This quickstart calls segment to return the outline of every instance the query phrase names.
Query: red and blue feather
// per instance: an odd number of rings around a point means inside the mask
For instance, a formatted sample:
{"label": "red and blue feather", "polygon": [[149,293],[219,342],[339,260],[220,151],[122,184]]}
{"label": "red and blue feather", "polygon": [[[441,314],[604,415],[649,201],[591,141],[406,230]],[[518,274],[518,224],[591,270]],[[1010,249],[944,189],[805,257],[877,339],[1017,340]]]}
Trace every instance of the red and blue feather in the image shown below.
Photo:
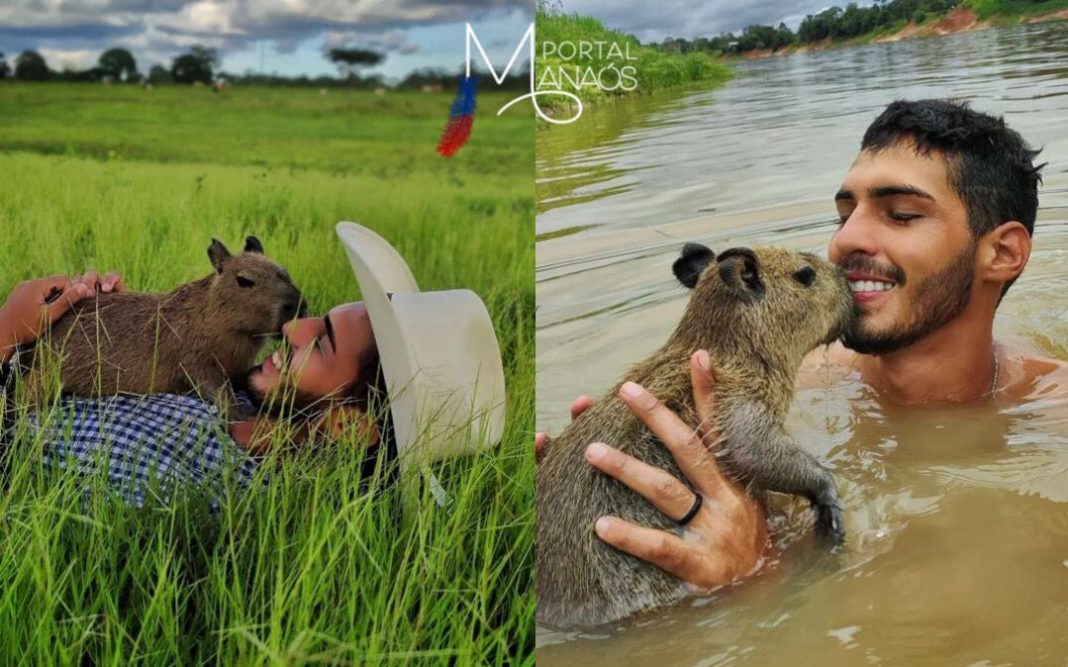
{"label": "red and blue feather", "polygon": [[478,77],[472,76],[461,76],[459,90],[452,104],[448,121],[444,129],[436,151],[444,157],[451,157],[466,143],[472,131],[477,93],[476,86]]}

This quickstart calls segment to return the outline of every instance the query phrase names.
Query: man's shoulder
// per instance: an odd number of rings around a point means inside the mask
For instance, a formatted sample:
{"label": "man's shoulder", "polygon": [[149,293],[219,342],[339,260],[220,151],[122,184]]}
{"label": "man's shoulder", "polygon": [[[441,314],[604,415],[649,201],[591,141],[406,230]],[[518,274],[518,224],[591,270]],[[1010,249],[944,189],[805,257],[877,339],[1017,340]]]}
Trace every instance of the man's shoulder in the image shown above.
{"label": "man's shoulder", "polygon": [[1003,357],[1003,366],[1008,376],[1002,386],[1010,399],[1024,402],[1030,400],[1068,397],[1068,362],[1019,348],[1003,345],[1001,349]]}
{"label": "man's shoulder", "polygon": [[808,388],[825,385],[829,380],[841,378],[857,370],[857,353],[844,347],[839,341],[826,346],[817,348],[809,353],[803,360],[797,376],[796,386],[800,388]]}
{"label": "man's shoulder", "polygon": [[[1011,345],[999,343],[998,347],[1003,380],[998,384],[1002,387],[1000,399],[1009,402],[1025,402],[1036,399],[1068,398],[1068,361],[1052,357]],[[826,385],[828,381],[845,377],[859,371],[860,355],[837,342],[825,348],[818,348],[805,357],[798,375],[797,387],[804,388]]]}

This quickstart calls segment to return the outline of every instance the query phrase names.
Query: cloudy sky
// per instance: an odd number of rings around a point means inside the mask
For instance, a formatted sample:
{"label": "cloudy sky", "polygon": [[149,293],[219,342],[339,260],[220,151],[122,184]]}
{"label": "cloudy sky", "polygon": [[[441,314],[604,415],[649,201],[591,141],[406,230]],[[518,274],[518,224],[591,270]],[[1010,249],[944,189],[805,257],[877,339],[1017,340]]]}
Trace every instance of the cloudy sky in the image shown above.
{"label": "cloudy sky", "polygon": [[[691,38],[702,36],[710,37],[725,32],[737,32],[752,24],[778,25],[782,21],[795,30],[804,17],[832,6],[844,7],[849,0],[657,0],[653,2],[638,2],[634,0],[562,0],[562,10],[568,13],[574,12],[598,18],[607,25],[635,35],[643,42],[660,41],[669,36]],[[870,0],[857,0],[858,5],[865,6],[873,4]]]}
{"label": "cloudy sky", "polygon": [[240,74],[248,70],[294,75],[336,74],[337,70],[323,55],[331,47],[367,47],[387,53],[383,65],[368,71],[397,79],[415,68],[431,66],[453,69],[463,65],[465,22],[471,22],[491,59],[505,63],[533,19],[533,0],[0,0],[0,49],[10,62],[24,49],[37,49],[54,69],[83,68],[95,63],[101,52],[116,45],[130,49],[143,73],[156,63],[169,67],[173,58],[197,44],[218,49],[223,69]]}

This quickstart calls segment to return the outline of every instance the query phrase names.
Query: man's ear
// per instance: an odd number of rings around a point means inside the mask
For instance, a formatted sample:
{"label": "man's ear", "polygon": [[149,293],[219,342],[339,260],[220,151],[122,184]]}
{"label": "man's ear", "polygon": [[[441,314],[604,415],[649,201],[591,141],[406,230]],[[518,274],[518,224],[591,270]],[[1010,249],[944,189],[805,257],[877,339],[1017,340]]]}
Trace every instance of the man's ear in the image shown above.
{"label": "man's ear", "polygon": [[208,255],[212,264],[218,273],[222,273],[224,261],[231,257],[231,254],[224,244],[213,237],[211,244],[208,249]]}
{"label": "man's ear", "polygon": [[673,264],[673,273],[680,282],[688,288],[693,289],[703,271],[715,258],[714,252],[706,246],[695,243],[686,243],[679,258]]}
{"label": "man's ear", "polygon": [[356,405],[348,404],[336,404],[327,408],[316,426],[316,431],[321,435],[333,441],[341,440],[345,434],[357,433],[357,442],[371,448],[378,443],[379,433],[373,419],[363,410]]}
{"label": "man's ear", "polygon": [[1000,225],[986,234],[981,241],[981,279],[1004,284],[1018,277],[1028,262],[1032,245],[1032,239],[1025,226],[1017,221],[1009,221]]}
{"label": "man's ear", "polygon": [[765,289],[760,272],[759,262],[754,252],[747,248],[734,248],[723,252],[719,258],[719,275],[731,292],[742,301],[749,302],[754,301],[763,296]]}

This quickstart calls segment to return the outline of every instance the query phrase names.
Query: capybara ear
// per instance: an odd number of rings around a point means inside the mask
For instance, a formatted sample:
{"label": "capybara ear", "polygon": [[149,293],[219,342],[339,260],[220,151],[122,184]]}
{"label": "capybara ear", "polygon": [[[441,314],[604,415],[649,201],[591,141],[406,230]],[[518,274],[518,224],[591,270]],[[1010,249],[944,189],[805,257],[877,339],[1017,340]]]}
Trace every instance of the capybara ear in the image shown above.
{"label": "capybara ear", "polygon": [[733,248],[723,252],[719,258],[719,274],[726,286],[740,299],[747,302],[760,298],[764,293],[764,284],[761,278],[758,259],[753,251],[747,248]]}
{"label": "capybara ear", "polygon": [[715,258],[714,252],[706,246],[695,243],[685,243],[680,256],[673,264],[673,272],[677,279],[685,286],[690,289],[694,288],[702,272]]}
{"label": "capybara ear", "polygon": [[244,248],[244,252],[249,252],[263,254],[264,250],[262,244],[258,238],[250,235],[246,239],[246,244]]}
{"label": "capybara ear", "polygon": [[231,254],[224,244],[213,237],[211,244],[208,249],[208,255],[212,264],[218,273],[222,273],[224,261],[231,257]]}

